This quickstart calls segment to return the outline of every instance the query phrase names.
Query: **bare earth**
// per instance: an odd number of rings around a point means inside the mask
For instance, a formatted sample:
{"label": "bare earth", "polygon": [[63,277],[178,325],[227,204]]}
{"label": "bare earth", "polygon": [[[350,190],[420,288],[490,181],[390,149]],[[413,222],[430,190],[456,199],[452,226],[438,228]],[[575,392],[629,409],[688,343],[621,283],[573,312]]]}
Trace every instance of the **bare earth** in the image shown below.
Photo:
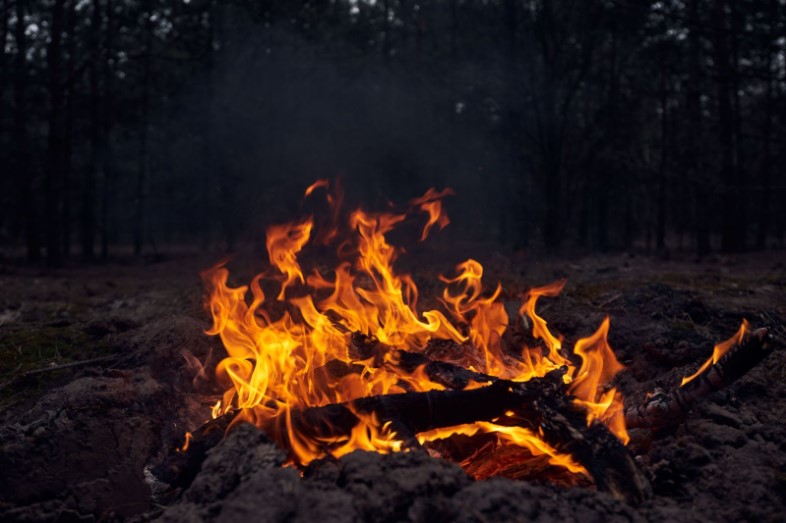
{"label": "bare earth", "polygon": [[[656,498],[635,508],[588,488],[566,488],[501,479],[473,482],[457,466],[417,452],[386,456],[359,452],[315,468],[301,478],[295,469],[279,467],[284,457],[252,427],[234,433],[212,451],[192,486],[175,497],[154,497],[144,470],[210,415],[205,393],[212,384],[193,379],[195,372],[181,354],[184,349],[213,365],[222,348],[202,332],[208,325],[198,273],[221,256],[173,254],[155,263],[131,262],[68,268],[52,274],[0,262],[0,521],[182,520],[251,521],[566,521],[782,521],[786,512],[786,353],[783,348],[786,313],[786,252],[771,252],[724,258],[656,260],[648,257],[621,255],[556,258],[497,254],[491,249],[451,247],[449,251],[415,251],[400,266],[415,276],[423,297],[441,290],[436,274],[450,273],[454,264],[474,254],[485,266],[484,282],[501,281],[511,302],[527,288],[568,277],[563,296],[543,302],[540,311],[552,327],[570,340],[593,333],[606,313],[611,316],[610,344],[627,368],[618,381],[627,402],[638,402],[659,383],[671,387],[711,354],[713,343],[730,337],[745,317],[754,327],[773,326],[780,346],[761,364],[730,388],[707,399],[677,429],[662,433],[634,432],[631,447],[652,482]],[[237,285],[261,267],[250,253],[237,256]],[[51,367],[97,358],[94,363],[55,370]],[[436,305],[424,298],[421,308]]]}

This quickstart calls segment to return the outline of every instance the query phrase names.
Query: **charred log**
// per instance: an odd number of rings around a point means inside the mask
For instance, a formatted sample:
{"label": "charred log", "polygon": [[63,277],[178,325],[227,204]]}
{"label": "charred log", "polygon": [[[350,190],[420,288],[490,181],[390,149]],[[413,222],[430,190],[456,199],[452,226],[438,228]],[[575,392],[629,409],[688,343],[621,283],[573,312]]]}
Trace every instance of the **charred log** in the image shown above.
{"label": "charred log", "polygon": [[151,468],[156,479],[173,488],[185,488],[190,485],[200,470],[208,451],[217,445],[223,438],[237,414],[237,410],[206,422],[183,441],[183,445],[168,454],[161,463]]}
{"label": "charred log", "polygon": [[727,387],[743,376],[765,358],[772,350],[772,337],[767,328],[762,328],[745,335],[741,343],[732,348],[714,364],[710,366],[688,383],[667,393],[661,392],[654,394],[644,404],[626,410],[626,427],[631,428],[644,428],[657,429],[680,423],[695,404],[712,393]]}
{"label": "charred log", "polygon": [[[415,392],[367,397],[340,404],[334,404],[292,412],[290,421],[295,433],[307,434],[311,440],[335,441],[350,435],[361,419],[373,417],[379,423],[391,422],[391,428],[406,446],[417,446],[416,434],[438,428],[444,428],[480,421],[504,419],[507,424],[524,427],[541,434],[544,440],[558,451],[570,455],[588,470],[598,489],[633,503],[638,503],[648,498],[651,492],[648,482],[625,447],[602,423],[596,422],[587,427],[587,411],[574,403],[566,393],[561,371],[554,371],[545,377],[520,383],[497,379],[487,386],[470,390]],[[187,486],[196,475],[208,449],[218,443],[234,417],[232,413],[210,422],[194,433],[187,449],[170,456],[154,472],[159,479],[177,487]],[[262,428],[284,447],[289,446],[287,431],[271,426]],[[449,373],[450,364],[440,364],[433,367],[444,374]],[[325,454],[331,445],[325,443]]]}

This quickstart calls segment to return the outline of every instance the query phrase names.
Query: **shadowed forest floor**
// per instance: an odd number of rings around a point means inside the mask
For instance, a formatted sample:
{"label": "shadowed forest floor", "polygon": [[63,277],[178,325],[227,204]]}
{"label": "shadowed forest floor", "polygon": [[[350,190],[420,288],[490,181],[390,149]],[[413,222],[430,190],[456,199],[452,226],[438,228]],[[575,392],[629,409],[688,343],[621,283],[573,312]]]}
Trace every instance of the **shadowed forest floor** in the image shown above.
{"label": "shadowed forest floor", "polygon": [[[414,252],[400,264],[402,271],[412,273],[421,290],[420,310],[436,306],[443,285],[436,275],[451,273],[455,263],[473,254],[484,264],[487,287],[500,280],[510,303],[529,288],[567,277],[568,283],[560,298],[541,300],[539,311],[553,329],[571,340],[593,333],[607,313],[611,318],[610,344],[627,369],[618,380],[627,402],[638,402],[659,383],[673,387],[711,354],[713,343],[731,337],[744,317],[755,327],[775,326],[781,346],[755,369],[732,386],[703,402],[679,428],[662,434],[633,434],[632,450],[653,482],[656,498],[642,507],[631,507],[589,489],[571,489],[498,479],[474,483],[456,466],[416,453],[386,456],[357,452],[301,480],[293,469],[280,469],[281,455],[252,430],[239,431],[214,450],[191,488],[165,506],[152,502],[144,468],[209,416],[208,383],[199,382],[181,352],[188,351],[213,366],[222,348],[202,332],[208,325],[199,273],[220,257],[180,254],[149,264],[127,262],[68,268],[54,273],[0,264],[0,517],[3,521],[151,519],[241,521],[252,517],[272,521],[431,520],[440,513],[444,521],[586,520],[779,521],[786,509],[786,356],[782,346],[786,309],[786,252],[774,252],[692,260],[664,260],[628,255],[530,258],[504,255],[476,248],[462,253]],[[241,255],[233,263],[233,283],[242,284],[260,267],[252,256]],[[94,362],[65,368],[58,366],[90,360]]]}

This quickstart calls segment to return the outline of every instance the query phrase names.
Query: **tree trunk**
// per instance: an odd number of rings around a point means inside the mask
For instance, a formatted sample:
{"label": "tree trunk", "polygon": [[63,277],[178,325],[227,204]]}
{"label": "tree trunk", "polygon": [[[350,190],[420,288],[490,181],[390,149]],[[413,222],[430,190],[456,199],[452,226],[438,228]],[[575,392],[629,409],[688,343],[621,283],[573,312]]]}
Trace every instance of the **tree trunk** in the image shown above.
{"label": "tree trunk", "polygon": [[141,129],[140,134],[138,166],[134,212],[134,255],[140,255],[142,251],[146,216],[145,210],[146,188],[149,165],[149,153],[148,148],[149,128],[150,92],[153,44],[153,0],[146,0],[144,4],[144,45],[142,71],[142,94],[140,104]]}
{"label": "tree trunk", "polygon": [[[506,94],[505,103],[507,110],[506,118],[507,122],[508,167],[511,175],[504,179],[502,199],[507,199],[508,194],[518,194],[519,196],[513,200],[510,212],[506,209],[500,209],[501,233],[503,242],[513,239],[514,250],[528,246],[530,225],[528,217],[529,208],[527,204],[528,196],[525,168],[521,159],[522,150],[521,99],[521,83],[519,65],[519,10],[515,0],[504,0],[504,25],[506,29],[506,37],[502,42],[505,61],[505,86]],[[513,217],[513,225],[508,224],[511,213]]]}
{"label": "tree trunk", "polygon": [[668,134],[668,97],[665,59],[661,50],[660,73],[660,109],[661,113],[660,124],[661,124],[660,141],[661,151],[658,172],[658,183],[656,209],[656,250],[660,252],[665,251],[666,214],[666,188],[667,166]]}
{"label": "tree trunk", "polygon": [[101,62],[100,38],[102,25],[101,6],[100,0],[92,0],[91,29],[88,42],[90,61],[88,72],[89,94],[89,107],[90,121],[89,125],[90,147],[90,155],[82,189],[81,232],[82,253],[84,257],[89,259],[94,257],[96,220],[95,215],[96,183],[99,169],[102,162],[102,129],[100,109],[101,105],[101,97],[99,79],[99,69]]}
{"label": "tree trunk", "polygon": [[205,167],[202,171],[202,177],[198,192],[198,205],[197,222],[199,226],[200,241],[203,250],[207,250],[211,241],[211,187],[214,182],[213,178],[216,168],[214,127],[218,121],[217,116],[218,112],[215,97],[215,52],[214,48],[216,35],[216,0],[208,0],[206,7],[207,38],[205,44],[205,51],[207,59],[207,71],[206,90],[207,108],[202,137],[203,141],[203,151],[205,162]]}
{"label": "tree trunk", "polygon": [[740,34],[745,31],[745,16],[739,9],[739,2],[731,1],[729,5],[730,11],[729,16],[730,66],[729,72],[730,90],[732,101],[732,112],[734,151],[733,155],[735,174],[732,190],[736,204],[735,234],[736,242],[735,250],[744,251],[747,246],[747,232],[749,220],[747,214],[747,195],[743,193],[745,186],[742,182],[747,176],[746,172],[747,166],[745,159],[745,140],[743,130],[743,111],[740,93],[741,89],[739,72],[740,66]]}
{"label": "tree trunk", "polygon": [[[0,177],[0,207],[0,231],[2,231],[7,219],[11,217],[9,210],[11,206],[12,187],[8,186],[12,183],[13,177]],[[3,0],[0,4],[0,40],[4,43],[8,41],[10,11],[9,0]],[[0,99],[4,99],[5,89],[8,81],[7,74],[8,70],[7,63],[7,44],[0,46]],[[5,123],[0,119],[0,125]],[[0,131],[4,129],[0,128]]]}
{"label": "tree trunk", "polygon": [[[12,0],[3,0],[0,4],[0,32],[0,41],[7,43],[9,31],[9,20],[11,11],[10,4]],[[0,98],[4,94],[8,79],[7,74],[8,69],[7,66],[7,46],[5,45],[0,46]]]}
{"label": "tree trunk", "polygon": [[689,25],[691,29],[688,36],[689,72],[688,87],[686,102],[688,122],[688,135],[693,137],[692,143],[684,152],[688,173],[693,189],[692,193],[695,203],[695,230],[696,252],[698,256],[705,256],[711,252],[709,219],[710,211],[707,185],[704,180],[703,165],[702,159],[705,153],[703,149],[704,137],[701,104],[701,38],[698,31],[699,23],[699,0],[691,0],[689,6]]}
{"label": "tree trunk", "polygon": [[52,9],[52,15],[50,41],[47,50],[49,109],[45,179],[45,214],[47,255],[46,259],[48,267],[55,268],[62,265],[61,237],[62,197],[62,174],[64,120],[64,85],[61,68],[62,56],[62,40],[65,0],[55,0]]}
{"label": "tree trunk", "polygon": [[719,141],[721,161],[720,171],[722,187],[722,195],[721,202],[722,206],[721,243],[722,250],[729,252],[735,252],[740,250],[738,204],[736,190],[736,172],[734,131],[735,125],[733,110],[732,75],[732,66],[730,62],[730,51],[728,43],[728,35],[729,31],[726,12],[727,0],[719,0],[713,5],[714,39],[713,44],[718,77],[717,84],[719,131]]}
{"label": "tree trunk", "polygon": [[545,211],[543,232],[545,245],[549,248],[556,248],[561,243],[562,183],[562,144],[557,105],[557,80],[558,54],[555,30],[555,23],[552,4],[546,2],[541,7],[534,20],[536,35],[540,48],[542,69],[540,73],[542,78],[540,95],[541,103],[536,102],[536,117],[538,129],[538,147],[540,155],[544,191]]}
{"label": "tree trunk", "polygon": [[101,253],[101,259],[107,259],[109,255],[109,245],[113,230],[112,210],[114,203],[115,187],[114,168],[112,157],[111,129],[112,129],[114,70],[111,64],[114,57],[114,35],[116,30],[115,23],[114,5],[113,0],[106,0],[105,4],[106,14],[106,26],[104,44],[104,54],[102,64],[102,72],[104,91],[103,117],[102,122],[103,126],[104,148],[102,171],[101,223],[100,231]]}
{"label": "tree trunk", "polygon": [[28,80],[26,55],[28,50],[26,36],[25,10],[28,0],[16,0],[16,17],[15,38],[17,46],[17,50],[14,83],[14,126],[15,155],[17,159],[15,169],[18,182],[19,200],[23,217],[23,225],[26,247],[27,260],[33,262],[41,259],[41,251],[37,207],[33,192],[33,181],[28,148],[27,111],[27,104]]}
{"label": "tree trunk", "polygon": [[76,87],[75,68],[76,34],[75,30],[76,20],[76,0],[69,0],[66,18],[67,50],[66,70],[67,82],[67,94],[65,110],[64,148],[63,155],[63,211],[62,222],[62,249],[64,257],[69,257],[71,250],[71,202],[72,198],[73,150],[74,104]]}
{"label": "tree trunk", "polygon": [[775,97],[774,74],[772,70],[773,58],[774,53],[771,47],[777,36],[778,0],[770,0],[770,32],[764,40],[764,48],[767,55],[765,60],[766,68],[765,72],[766,84],[764,126],[763,124],[764,147],[760,173],[760,195],[758,204],[759,210],[758,221],[756,233],[756,249],[762,249],[766,247],[770,218],[769,214],[771,185],[772,159],[773,117],[776,110]]}
{"label": "tree trunk", "polygon": [[[217,204],[220,217],[221,232],[226,243],[227,252],[234,252],[236,236],[236,220],[237,210],[235,204],[235,193],[237,185],[226,162],[224,149],[211,144],[213,155],[219,198]],[[231,28],[231,12],[228,7],[220,2],[214,2],[213,28],[215,40],[220,44],[222,49],[227,45],[228,35],[228,28]],[[213,99],[213,111],[211,119],[211,137],[218,137],[218,143],[225,143],[220,137],[224,127],[219,128],[220,116],[216,101],[221,97],[216,97],[214,90],[211,95]],[[227,78],[221,78],[222,84],[226,84]],[[211,89],[215,90],[215,82],[211,84]]]}

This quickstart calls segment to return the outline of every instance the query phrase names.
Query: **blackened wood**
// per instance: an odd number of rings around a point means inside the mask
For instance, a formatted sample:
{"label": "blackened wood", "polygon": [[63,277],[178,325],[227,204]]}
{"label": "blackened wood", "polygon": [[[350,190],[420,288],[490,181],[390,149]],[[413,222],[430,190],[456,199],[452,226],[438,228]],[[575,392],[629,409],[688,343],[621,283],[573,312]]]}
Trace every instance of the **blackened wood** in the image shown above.
{"label": "blackened wood", "polygon": [[479,421],[489,421],[503,416],[506,411],[515,409],[523,414],[532,414],[533,419],[537,417],[536,401],[548,389],[562,389],[559,374],[555,373],[546,378],[520,383],[507,382],[501,380],[479,389],[418,392],[372,396],[357,399],[350,402],[313,408],[292,413],[293,427],[307,434],[318,437],[327,438],[348,434],[357,423],[358,416],[374,415],[379,422],[395,421],[413,433],[417,433]]}
{"label": "blackened wood", "polygon": [[471,382],[482,383],[494,383],[500,378],[466,369],[458,365],[432,359],[424,354],[392,348],[379,342],[376,338],[356,332],[352,334],[350,345],[350,357],[357,362],[362,362],[366,365],[380,367],[385,365],[385,354],[391,353],[396,366],[405,371],[412,373],[419,367],[423,366],[426,374],[431,381],[452,390],[464,390]]}
{"label": "blackened wood", "polygon": [[[239,411],[233,411],[206,422],[186,439],[183,444],[169,453],[161,463],[152,467],[152,473],[158,480],[176,488],[185,488],[189,486],[199,471],[206,457],[207,452],[218,444],[224,437],[227,430]],[[184,451],[183,448],[187,444]]]}
{"label": "blackened wood", "polygon": [[[479,389],[436,391],[366,397],[349,402],[293,412],[291,418],[294,431],[328,442],[348,437],[360,418],[374,417],[378,423],[393,422],[393,430],[407,442],[417,433],[479,421],[504,420],[542,435],[544,441],[560,452],[568,454],[587,469],[599,489],[632,503],[638,503],[651,497],[650,485],[633,458],[621,442],[601,422],[594,422],[587,427],[587,413],[567,395],[562,377],[565,371],[553,371],[543,378],[537,378],[521,383],[499,380]],[[282,445],[287,446],[286,434],[279,432],[268,436],[276,438]],[[513,416],[505,416],[507,411],[512,411]],[[326,443],[325,452],[329,450],[330,443]]]}
{"label": "blackened wood", "polygon": [[710,394],[728,386],[744,375],[771,353],[773,341],[768,329],[762,328],[745,335],[742,342],[733,347],[715,364],[710,366],[688,383],[667,393],[656,393],[642,405],[627,409],[625,415],[627,428],[645,428],[656,429],[680,423],[696,403]]}
{"label": "blackened wood", "polygon": [[[335,442],[347,439],[360,420],[374,418],[378,424],[391,423],[391,428],[406,447],[417,445],[415,435],[422,432],[480,421],[490,421],[523,427],[542,435],[544,441],[560,452],[568,454],[587,469],[599,489],[632,503],[638,503],[650,497],[651,490],[648,482],[623,444],[600,421],[587,426],[587,412],[568,395],[563,379],[564,370],[553,371],[542,378],[535,378],[525,382],[513,382],[473,372],[447,362],[434,362],[419,354],[398,351],[395,357],[400,368],[410,371],[424,364],[427,377],[453,390],[404,393],[366,397],[343,403],[292,411],[290,418],[294,432],[308,436],[310,441],[324,441],[323,453],[328,454]],[[195,432],[188,449],[167,458],[163,475],[156,471],[156,477],[174,486],[187,486],[198,471],[207,450],[221,439],[212,432],[217,427],[228,427],[234,414],[228,414],[208,423],[211,428]],[[272,422],[262,429],[285,449],[290,446],[287,431]],[[344,365],[337,369],[325,369],[331,373],[354,372],[356,365]],[[468,390],[463,390],[471,381],[488,385]]]}

